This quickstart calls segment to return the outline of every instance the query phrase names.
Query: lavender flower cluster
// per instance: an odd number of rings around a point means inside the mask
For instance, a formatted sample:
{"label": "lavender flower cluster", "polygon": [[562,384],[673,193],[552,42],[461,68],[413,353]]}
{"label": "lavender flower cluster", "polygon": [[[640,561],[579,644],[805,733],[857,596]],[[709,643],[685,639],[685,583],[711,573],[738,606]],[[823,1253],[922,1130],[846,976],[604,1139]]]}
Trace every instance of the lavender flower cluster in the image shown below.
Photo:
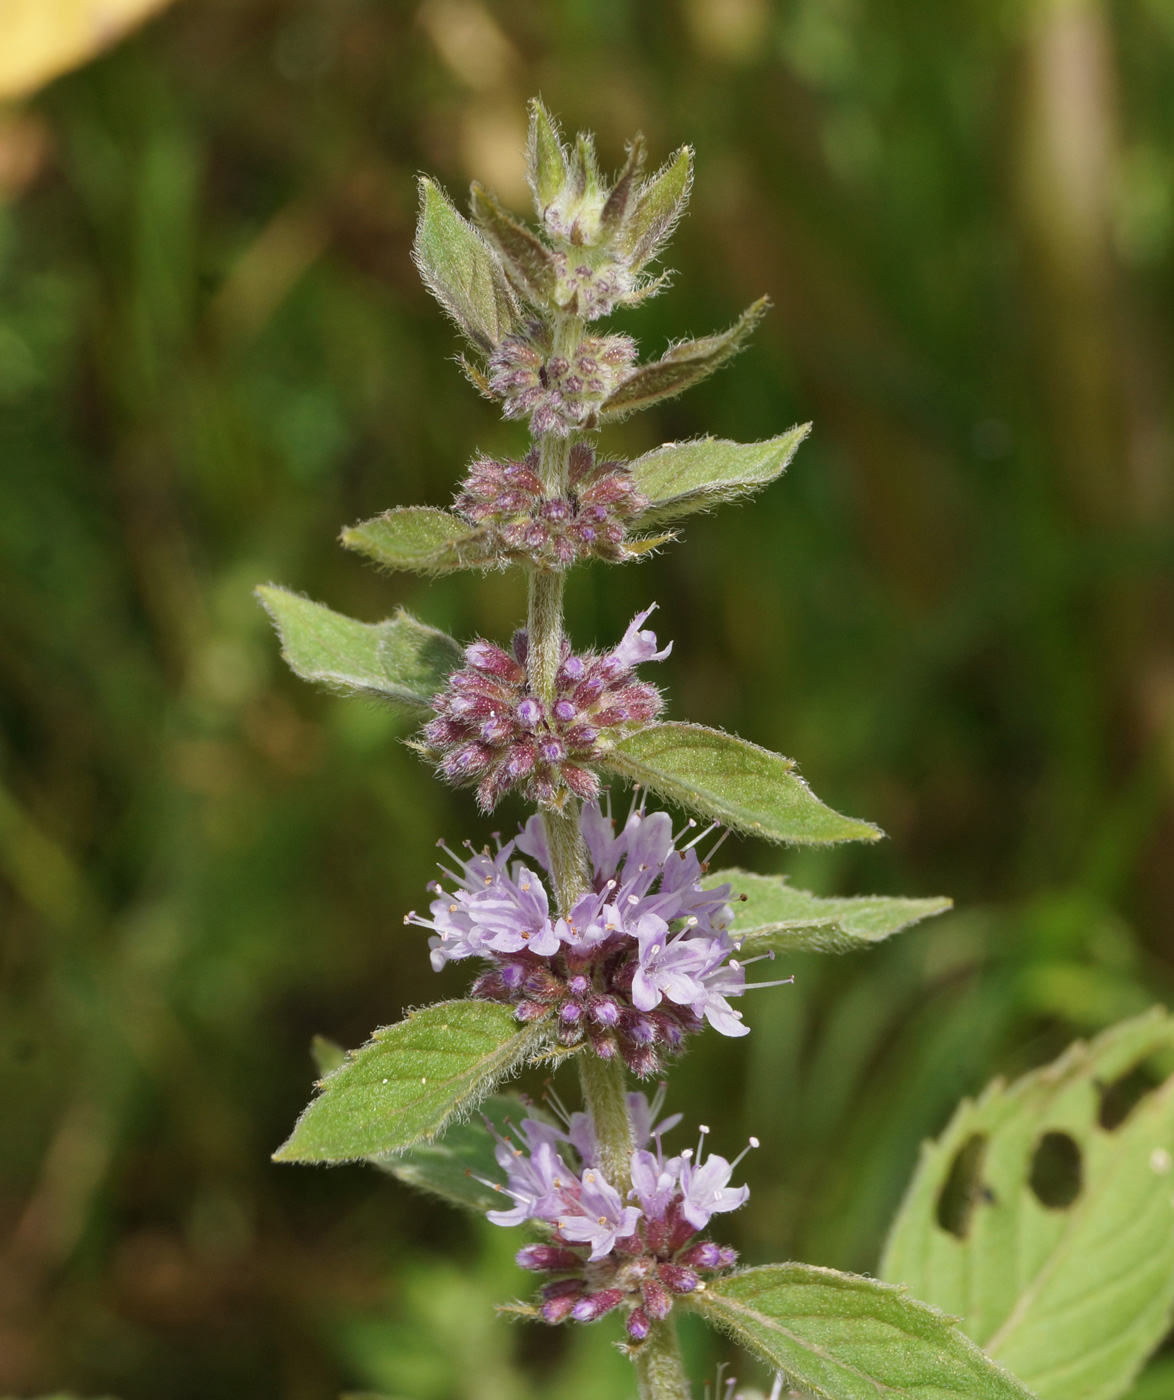
{"label": "lavender flower cluster", "polygon": [[479,639],[464,650],[467,665],[450,674],[446,688],[432,699],[436,717],[424,727],[422,749],[449,781],[461,786],[477,784],[477,800],[484,811],[491,811],[506,792],[518,787],[529,800],[561,809],[570,795],[590,800],[600,793],[600,781],[590,767],[623,732],[659,717],[664,704],[658,688],[633,677],[637,664],[665,658],[671,650],[671,643],[658,652],[655,633],[640,628],[652,611],[650,607],[633,620],[620,642],[611,652],[574,654],[566,644],[556,679],[554,699],[548,706],[531,689],[527,672],[528,638],[524,629],[514,635],[510,652]]}
{"label": "lavender flower cluster", "polygon": [[522,1021],[554,1015],[559,1042],[569,1048],[583,1047],[608,1060],[618,1053],[632,1070],[644,1076],[657,1072],[663,1052],[676,1050],[707,1021],[724,1036],[741,1036],[748,1031],[728,999],[749,989],[731,933],[730,886],[704,889],[700,882],[706,868],[695,850],[704,832],[678,847],[668,814],[635,807],[620,830],[598,802],[583,808],[580,820],[592,867],[589,888],[565,918],[552,915],[552,901],[541,876],[515,854],[528,857],[548,875],[552,864],[541,817],[533,816],[512,841],[462,860],[447,852],[457,868],[445,870],[455,888],[434,884],[429,918],[411,912],[404,921],[430,929],[431,964],[438,971],[449,962],[477,956],[491,964],[473,984],[473,996],[514,1005]]}
{"label": "lavender flower cluster", "polygon": [[593,1321],[620,1307],[628,1308],[627,1333],[637,1344],[647,1338],[653,1322],[667,1317],[676,1297],[704,1289],[707,1274],[732,1266],[738,1256],[733,1250],[698,1237],[715,1214],[737,1209],[748,1199],[748,1188],[728,1185],[736,1163],[712,1154],[703,1161],[704,1127],[698,1149],[667,1158],[660,1138],[681,1120],[678,1114],[655,1124],[664,1096],[663,1086],[652,1103],[640,1092],[627,1095],[636,1148],[630,1158],[631,1189],[626,1198],[600,1173],[590,1118],[584,1113],[562,1114],[565,1128],[527,1117],[510,1139],[497,1134],[496,1160],[507,1176],[507,1184],[488,1183],[513,1198],[512,1208],[487,1213],[491,1223],[507,1227],[535,1220],[551,1230],[548,1242],[523,1246],[516,1259],[525,1268],[554,1276],[543,1288],[540,1314],[546,1322]]}
{"label": "lavender flower cluster", "polygon": [[533,448],[523,459],[501,462],[482,456],[474,460],[455,500],[455,508],[467,521],[488,531],[487,545],[494,558],[521,559],[546,568],[563,569],[592,556],[619,563],[630,556],[625,542],[628,528],[648,506],[648,500],[637,491],[626,463],[597,459],[589,443],[575,443],[570,450],[568,495],[549,498],[538,475],[538,448]]}
{"label": "lavender flower cluster", "polygon": [[564,437],[575,431],[596,428],[600,406],[628,375],[636,358],[636,343],[626,335],[584,336],[570,357],[555,354],[550,328],[544,321],[534,318],[526,321],[524,331],[507,334],[488,359],[487,391],[501,402],[503,414],[508,420],[528,416],[533,434],[555,433]]}

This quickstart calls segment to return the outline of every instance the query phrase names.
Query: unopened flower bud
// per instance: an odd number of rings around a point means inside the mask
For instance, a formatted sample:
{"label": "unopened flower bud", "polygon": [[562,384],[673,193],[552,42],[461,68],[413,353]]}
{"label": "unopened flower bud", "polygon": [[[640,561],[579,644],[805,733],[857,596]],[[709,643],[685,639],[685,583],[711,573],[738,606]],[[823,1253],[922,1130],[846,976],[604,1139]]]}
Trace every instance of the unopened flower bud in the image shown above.
{"label": "unopened flower bud", "polygon": [[630,1313],[626,1323],[626,1328],[629,1335],[635,1342],[641,1342],[647,1338],[651,1329],[651,1323],[648,1315],[642,1307],[637,1307]]}
{"label": "unopened flower bud", "polygon": [[676,1264],[666,1262],[659,1266],[657,1272],[660,1279],[673,1293],[686,1294],[695,1291],[700,1285],[701,1279],[693,1270]]}
{"label": "unopened flower bud", "polygon": [[671,1312],[673,1304],[672,1294],[655,1278],[649,1278],[642,1283],[641,1290],[645,1308],[649,1316],[657,1320],[662,1320]]}
{"label": "unopened flower bud", "polygon": [[589,1322],[596,1320],[615,1308],[623,1301],[624,1295],[620,1289],[604,1289],[581,1299],[573,1305],[572,1316],[576,1321]]}
{"label": "unopened flower bud", "polygon": [[515,1258],[519,1266],[537,1272],[559,1272],[579,1269],[582,1265],[582,1259],[570,1250],[544,1244],[531,1244],[520,1249]]}

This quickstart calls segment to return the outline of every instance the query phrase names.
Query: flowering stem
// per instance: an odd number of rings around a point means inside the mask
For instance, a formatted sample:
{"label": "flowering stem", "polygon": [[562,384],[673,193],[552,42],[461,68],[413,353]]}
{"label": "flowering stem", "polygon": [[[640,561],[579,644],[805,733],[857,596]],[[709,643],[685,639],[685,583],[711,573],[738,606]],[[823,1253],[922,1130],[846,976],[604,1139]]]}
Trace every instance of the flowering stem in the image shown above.
{"label": "flowering stem", "polygon": [[683,1364],[676,1329],[671,1320],[654,1322],[648,1337],[641,1345],[636,1355],[636,1367],[641,1400],[690,1400],[691,1392]]}
{"label": "flowering stem", "polygon": [[[578,1056],[584,1105],[592,1123],[598,1154],[597,1164],[604,1178],[626,1199],[631,1185],[630,1163],[634,1145],[623,1063],[617,1056],[608,1062],[587,1049]],[[529,687],[548,709],[553,705],[557,673],[562,660],[564,575],[561,571],[532,569],[529,575],[527,631]],[[588,859],[578,820],[578,802],[569,798],[566,812],[546,810],[543,814],[550,857],[550,872],[560,913],[565,917],[588,887]],[[642,1400],[689,1400],[689,1386],[683,1369],[675,1328],[670,1321],[657,1322],[635,1356]],[[538,435],[539,475],[548,496],[567,495],[572,438],[552,432]],[[559,315],[554,318],[554,355],[572,359],[584,332],[582,318]]]}

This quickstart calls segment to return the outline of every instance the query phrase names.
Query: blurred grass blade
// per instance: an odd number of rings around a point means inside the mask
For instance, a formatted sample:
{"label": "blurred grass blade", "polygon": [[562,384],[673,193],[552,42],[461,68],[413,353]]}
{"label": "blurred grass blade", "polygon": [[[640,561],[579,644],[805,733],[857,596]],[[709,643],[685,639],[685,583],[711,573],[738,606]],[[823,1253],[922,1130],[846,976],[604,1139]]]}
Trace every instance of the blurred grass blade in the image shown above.
{"label": "blurred grass blade", "polygon": [[769,305],[768,298],[762,298],[747,309],[733,326],[724,332],[697,340],[688,340],[670,348],[659,360],[638,366],[602,404],[601,421],[613,421],[674,396],[702,381],[742,349]]}
{"label": "blurred grass blade", "polygon": [[375,624],[360,623],[277,585],[261,586],[255,591],[277,628],[282,644],[282,654],[293,671],[305,680],[319,682],[336,691],[391,700],[414,710],[429,710],[431,697],[442,688],[448,674],[460,664],[463,651],[453,639],[400,610],[394,618]]}
{"label": "blurred grass blade", "polygon": [[809,952],[842,953],[873,945],[924,919],[946,912],[954,904],[950,898],[908,898],[875,896],[840,898],[822,898],[790,886],[785,876],[765,876],[734,868],[706,875],[701,884],[710,889],[727,883],[732,886],[734,919],[731,929],[744,954],[772,951],[788,953]]}
{"label": "blurred grass blade", "polygon": [[0,7],[0,102],[24,98],[63,73],[82,64],[119,41],[134,28],[170,4],[172,0],[4,0]]}
{"label": "blurred grass blade", "polygon": [[752,1268],[709,1283],[705,1291],[690,1296],[689,1305],[799,1387],[822,1400],[878,1400],[882,1395],[922,1400],[1030,1400],[1029,1390],[975,1346],[947,1315],[908,1296],[905,1290],[868,1278],[797,1263]]}
{"label": "blurred grass blade", "polygon": [[637,488],[651,503],[640,519],[642,524],[675,519],[683,515],[706,509],[763,487],[783,473],[812,426],[804,423],[777,437],[759,443],[743,444],[710,438],[667,444],[632,462],[630,470]]}
{"label": "blurred grass blade", "polygon": [[492,566],[496,561],[485,549],[486,533],[449,512],[431,507],[399,507],[342,531],[341,540],[345,546],[388,568],[436,574],[463,568]]}
{"label": "blurred grass blade", "polygon": [[961,1318],[969,1335],[1023,1378],[1042,1400],[1111,1400],[1123,1395],[1174,1317],[1174,1076],[1143,1096],[1120,1123],[1109,1112],[1116,1086],[1133,1082],[1141,1068],[1159,1058],[1167,1071],[1174,1062],[1174,1020],[1161,1008],[1110,1029],[1091,1043],[1078,1042],[1054,1063],[1007,1086],[996,1079],[976,1102],[964,1102],[940,1140],[926,1147],[889,1241],[880,1272]]}
{"label": "blurred grass blade", "polygon": [[622,740],[600,761],[631,782],[740,831],[791,844],[824,844],[856,840],[876,841],[884,834],[873,825],[840,815],[818,800],[794,770],[794,762],[729,734],[697,725],[676,722],[649,726]]}
{"label": "blurred grass blade", "polygon": [[481,234],[459,214],[442,191],[426,177],[420,179],[421,205],[413,254],[425,284],[467,337],[484,351],[490,351],[511,330],[518,310],[503,271]]}
{"label": "blurred grass blade", "polygon": [[341,1162],[401,1151],[436,1136],[454,1116],[473,1110],[495,1084],[537,1047],[547,1033],[541,1021],[520,1026],[511,1008],[488,1002],[463,1000],[444,1002],[410,1013],[405,1020],[375,1032],[374,1038],[319,1082],[320,1092],[301,1115],[288,1141],[273,1155],[276,1161]]}

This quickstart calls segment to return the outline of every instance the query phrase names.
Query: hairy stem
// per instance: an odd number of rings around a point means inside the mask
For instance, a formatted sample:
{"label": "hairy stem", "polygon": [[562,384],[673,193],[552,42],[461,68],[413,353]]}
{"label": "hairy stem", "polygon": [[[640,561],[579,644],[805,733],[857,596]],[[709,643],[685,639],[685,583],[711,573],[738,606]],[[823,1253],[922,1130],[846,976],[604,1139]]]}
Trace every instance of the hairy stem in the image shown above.
{"label": "hairy stem", "polygon": [[636,1354],[636,1366],[641,1400],[690,1400],[691,1392],[683,1364],[675,1325],[668,1319],[653,1324],[651,1332]]}
{"label": "hairy stem", "polygon": [[[630,1160],[634,1146],[623,1063],[618,1057],[606,1062],[587,1048],[578,1056],[584,1104],[592,1123],[598,1150],[597,1167],[625,1200],[631,1185]],[[529,682],[534,693],[548,709],[553,702],[557,672],[562,660],[564,576],[560,571],[532,570],[529,576],[527,632]],[[551,861],[550,872],[560,914],[567,915],[588,886],[588,859],[578,820],[578,803],[571,799],[565,811],[546,810],[543,815]],[[683,1368],[674,1325],[668,1321],[657,1322],[635,1355],[641,1400],[689,1400],[689,1387]],[[572,438],[549,433],[538,436],[539,474],[548,496],[567,495]],[[583,334],[584,322],[575,316],[558,316],[553,327],[555,355],[573,358]]]}
{"label": "hairy stem", "polygon": [[630,1186],[630,1160],[634,1145],[626,1095],[626,1087],[623,1062],[617,1057],[607,1062],[588,1050],[579,1056],[580,1076],[585,1105],[591,1117],[598,1149],[598,1167],[605,1178],[625,1199]]}
{"label": "hairy stem", "polygon": [[529,577],[529,590],[527,628],[528,656],[527,664],[531,688],[548,709],[553,702],[557,672],[562,660],[564,575],[560,572],[532,571]]}

